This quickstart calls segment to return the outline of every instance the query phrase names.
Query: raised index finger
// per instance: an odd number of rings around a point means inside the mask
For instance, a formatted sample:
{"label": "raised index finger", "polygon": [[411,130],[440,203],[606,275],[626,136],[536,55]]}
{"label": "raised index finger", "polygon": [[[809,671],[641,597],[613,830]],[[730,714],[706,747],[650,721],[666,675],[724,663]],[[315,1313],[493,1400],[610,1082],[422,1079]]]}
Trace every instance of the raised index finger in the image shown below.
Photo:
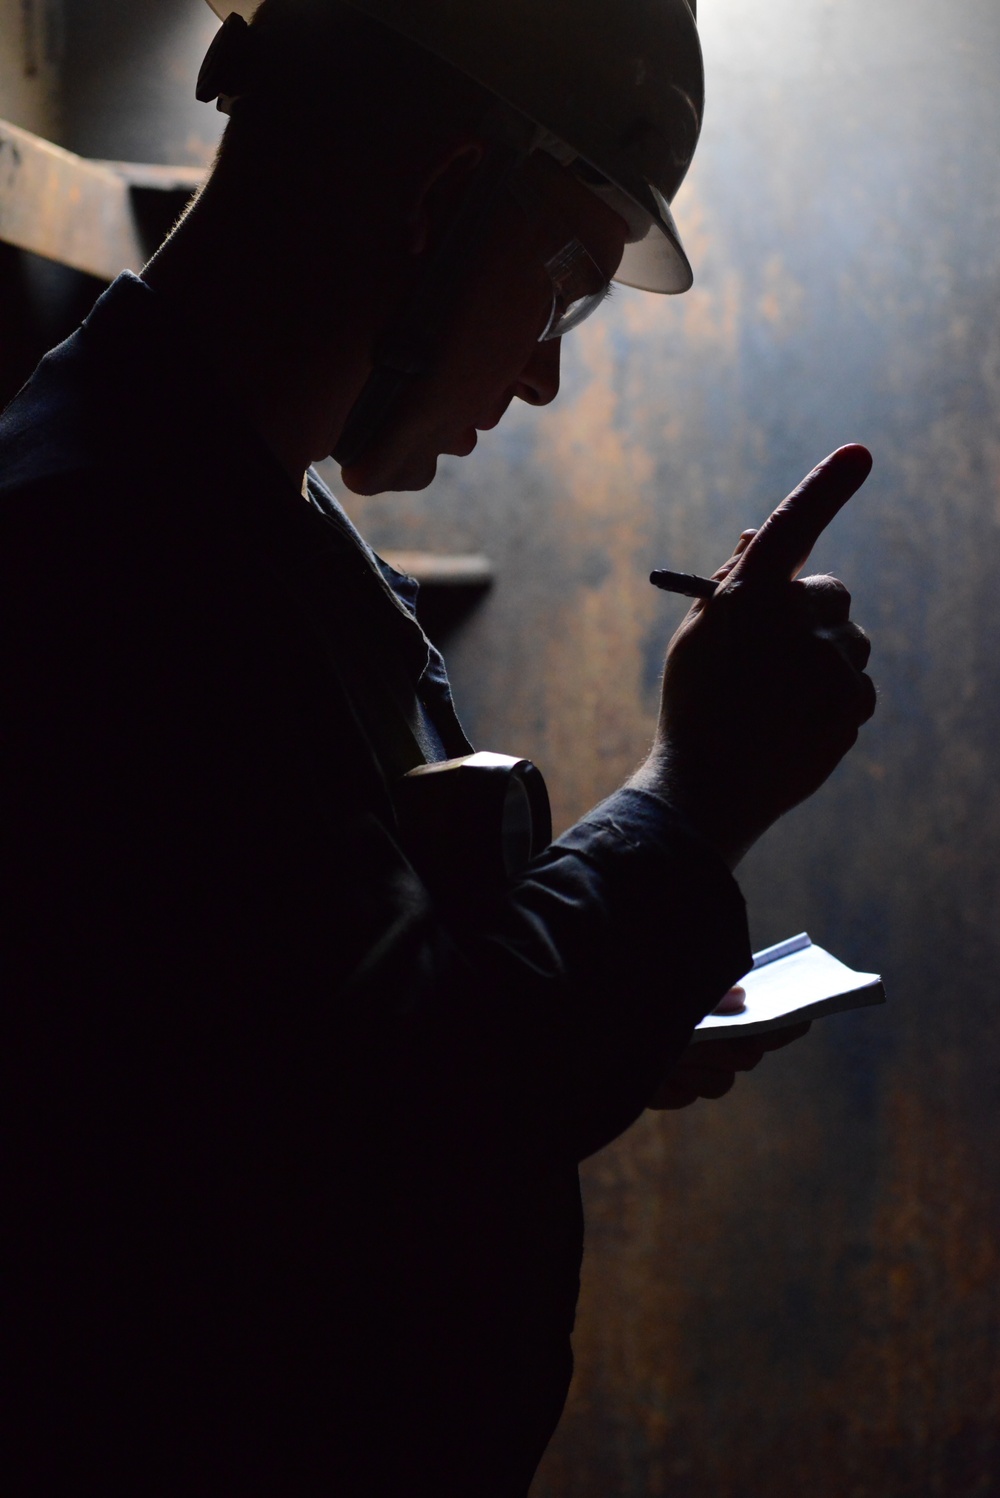
{"label": "raised index finger", "polygon": [[850,444],[837,450],[821,462],[773,512],[751,541],[729,576],[728,582],[789,581],[802,568],[820,534],[866,479],[872,467],[872,456],[866,448],[858,444]]}

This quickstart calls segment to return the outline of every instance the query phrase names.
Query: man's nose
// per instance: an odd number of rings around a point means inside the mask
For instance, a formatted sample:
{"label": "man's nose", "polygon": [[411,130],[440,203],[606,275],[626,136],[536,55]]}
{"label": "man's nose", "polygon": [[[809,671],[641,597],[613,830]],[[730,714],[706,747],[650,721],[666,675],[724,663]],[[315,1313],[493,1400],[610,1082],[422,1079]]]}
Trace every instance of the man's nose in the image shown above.
{"label": "man's nose", "polygon": [[561,339],[555,338],[535,344],[532,354],[522,369],[516,388],[516,396],[529,404],[538,406],[550,403],[558,393],[560,382]]}

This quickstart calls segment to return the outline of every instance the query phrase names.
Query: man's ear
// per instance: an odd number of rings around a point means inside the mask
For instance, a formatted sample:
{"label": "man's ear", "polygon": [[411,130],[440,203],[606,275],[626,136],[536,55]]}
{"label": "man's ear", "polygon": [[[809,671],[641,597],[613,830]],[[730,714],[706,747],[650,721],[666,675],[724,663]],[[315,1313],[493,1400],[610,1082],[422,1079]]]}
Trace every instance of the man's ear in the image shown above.
{"label": "man's ear", "polygon": [[468,140],[455,145],[446,153],[439,157],[418,183],[416,199],[408,220],[409,240],[408,249],[413,256],[420,256],[435,245],[450,223],[471,177],[485,155],[485,148],[480,141]]}

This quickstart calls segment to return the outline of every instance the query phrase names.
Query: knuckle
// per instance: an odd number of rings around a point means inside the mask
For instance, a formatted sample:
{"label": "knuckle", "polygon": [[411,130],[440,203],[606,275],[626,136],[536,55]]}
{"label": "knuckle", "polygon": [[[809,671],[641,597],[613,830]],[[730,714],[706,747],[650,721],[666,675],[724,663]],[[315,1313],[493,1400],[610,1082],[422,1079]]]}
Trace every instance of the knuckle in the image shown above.
{"label": "knuckle", "polygon": [[871,656],[872,646],[870,638],[861,627],[850,621],[843,625],[830,627],[817,626],[813,631],[814,637],[833,649],[853,668],[859,672],[863,671]]}
{"label": "knuckle", "polygon": [[748,1048],[746,1052],[737,1063],[736,1069],[740,1071],[747,1072],[751,1071],[757,1067],[762,1060],[765,1053],[763,1047],[757,1047],[752,1050]]}
{"label": "knuckle", "polygon": [[878,704],[878,692],[874,682],[866,675],[862,675],[863,689],[861,706],[860,723],[865,723],[873,717]]}
{"label": "knuckle", "polygon": [[805,589],[809,603],[835,603],[838,607],[838,611],[850,609],[852,598],[850,591],[840,579],[828,574],[819,574],[800,579],[801,586]]}

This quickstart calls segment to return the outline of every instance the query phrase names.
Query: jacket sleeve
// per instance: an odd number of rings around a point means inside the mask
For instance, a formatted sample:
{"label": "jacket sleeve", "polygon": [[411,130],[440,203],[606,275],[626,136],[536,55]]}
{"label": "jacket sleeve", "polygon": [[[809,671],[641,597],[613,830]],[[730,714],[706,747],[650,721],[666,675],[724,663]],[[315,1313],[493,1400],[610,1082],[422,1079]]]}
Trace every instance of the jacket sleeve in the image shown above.
{"label": "jacket sleeve", "polygon": [[342,985],[348,1005],[391,1034],[437,1095],[462,1095],[467,1109],[487,1104],[509,1130],[523,1130],[541,1147],[579,1159],[604,1145],[635,1120],[700,1019],[752,965],[744,905],[738,886],[719,858],[654,796],[627,788],[614,794],[563,835],[512,884],[503,899],[475,916],[439,910],[385,827],[370,820],[354,869],[367,874],[352,890],[359,921],[363,909],[378,909],[377,932]]}

